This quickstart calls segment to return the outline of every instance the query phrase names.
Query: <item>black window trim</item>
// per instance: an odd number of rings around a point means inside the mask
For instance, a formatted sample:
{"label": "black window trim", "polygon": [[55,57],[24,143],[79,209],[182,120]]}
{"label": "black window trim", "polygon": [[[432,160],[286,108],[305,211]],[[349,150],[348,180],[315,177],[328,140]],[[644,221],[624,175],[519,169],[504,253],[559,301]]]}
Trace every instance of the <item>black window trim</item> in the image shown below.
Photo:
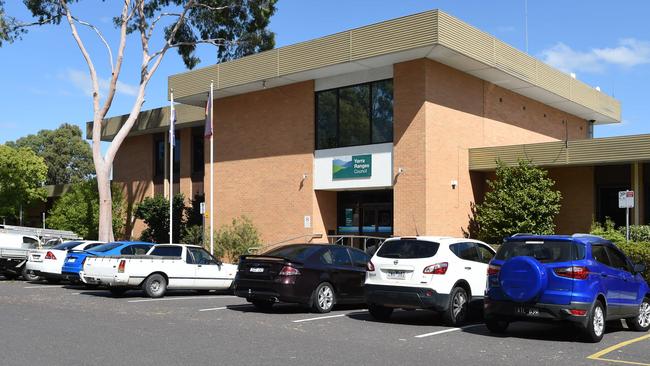
{"label": "black window trim", "polygon": [[[195,127],[191,129],[191,154],[190,158],[191,162],[191,175],[196,178],[200,178],[202,179],[205,173],[205,146],[206,148],[204,132],[202,127]],[[197,138],[203,140],[203,147],[202,151],[203,157],[203,162],[201,170],[195,170],[196,159],[195,148],[195,143]]]}
{"label": "black window trim", "polygon": [[[392,143],[394,142],[394,131],[390,141],[378,142],[373,142],[373,133],[372,104],[373,101],[372,84],[388,81],[393,82],[394,78],[379,79],[361,83],[348,85],[332,88],[315,91],[314,98],[315,111],[314,122],[314,127],[315,131],[314,136],[314,150],[327,150],[331,149],[383,144]],[[346,88],[359,86],[363,86],[367,85],[369,89],[368,115],[369,119],[369,143],[365,144],[340,145],[340,125],[339,121],[340,109],[340,97],[339,99],[340,90]],[[335,90],[336,94],[336,147],[319,148],[318,143],[318,94],[322,93]],[[393,130],[394,128],[394,108],[393,110]],[[393,90],[393,104],[394,102],[394,88]]]}

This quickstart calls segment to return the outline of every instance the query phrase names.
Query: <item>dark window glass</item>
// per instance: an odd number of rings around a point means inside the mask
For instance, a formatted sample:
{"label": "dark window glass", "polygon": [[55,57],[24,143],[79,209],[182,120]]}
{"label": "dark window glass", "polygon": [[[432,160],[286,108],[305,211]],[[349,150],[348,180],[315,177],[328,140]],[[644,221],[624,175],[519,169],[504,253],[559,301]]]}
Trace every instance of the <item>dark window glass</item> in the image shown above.
{"label": "dark window glass", "polygon": [[337,147],[337,91],[335,90],[321,92],[316,94],[317,102],[317,149],[324,149]]}
{"label": "dark window glass", "polygon": [[88,244],[84,249],[84,250],[88,250],[103,244],[99,243],[91,243],[93,244]]}
{"label": "dark window glass", "polygon": [[605,247],[601,245],[592,245],[592,255],[594,259],[595,260],[602,264],[604,264],[608,266],[612,266],[611,265],[608,255],[607,255]]}
{"label": "dark window glass", "polygon": [[[191,248],[191,247],[187,249],[191,254],[194,260],[193,264],[210,265],[216,265],[217,263],[214,259],[208,252],[201,248]],[[189,258],[188,259],[188,263],[190,263]]]}
{"label": "dark window glass", "polygon": [[562,241],[541,241],[529,241],[525,242],[515,241],[510,241],[503,244],[496,253],[496,259],[505,260],[518,256],[527,256],[532,257],[543,263],[560,262],[582,259],[584,258],[584,246],[576,244],[572,242]]}
{"label": "dark window glass", "polygon": [[351,256],[353,264],[356,267],[360,267],[365,268],[369,259],[368,255],[360,251],[348,248],[349,252]]}
{"label": "dark window glass", "polygon": [[328,249],[326,249],[321,253],[320,258],[321,263],[329,265],[333,264],[333,256],[330,250]]}
{"label": "dark window glass", "polygon": [[197,133],[197,129],[193,129],[192,144],[192,173],[203,173],[205,168],[204,163],[204,139],[203,130],[204,129],[200,128]]}
{"label": "dark window glass", "polygon": [[329,249],[332,253],[333,259],[333,263],[334,265],[343,266],[350,266],[351,264],[351,260],[347,250],[345,247],[333,247]]}
{"label": "dark window glass", "polygon": [[424,258],[432,257],[436,254],[439,247],[439,243],[422,240],[391,240],[385,242],[380,248],[376,256],[387,258],[401,258],[405,259]]}
{"label": "dark window glass", "polygon": [[164,177],[165,167],[165,143],[164,139],[162,135],[156,135],[154,138],[154,176],[160,178]]}
{"label": "dark window glass", "polygon": [[31,246],[38,245],[39,241],[33,238],[27,237],[23,237],[23,244],[27,244]]}
{"label": "dark window glass", "polygon": [[64,242],[52,247],[52,249],[59,250],[67,250],[72,248],[78,245],[82,244],[82,242],[76,241],[70,241],[68,242]]}
{"label": "dark window glass", "polygon": [[360,85],[358,86],[347,87],[339,90],[339,146],[348,146],[370,144],[369,97],[369,85]]}
{"label": "dark window glass", "polygon": [[313,245],[304,245],[292,245],[279,248],[270,251],[264,254],[268,256],[275,256],[297,261],[303,261],[307,260],[310,256],[320,249],[320,247]]}
{"label": "dark window glass", "polygon": [[475,243],[469,242],[464,243],[460,243],[454,244],[450,246],[450,250],[458,257],[465,260],[474,261],[479,261],[479,254],[478,249]]}
{"label": "dark window glass", "polygon": [[143,245],[136,245],[134,246],[133,247],[133,254],[136,255],[144,255],[149,251],[150,247],[151,246]]}
{"label": "dark window glass", "polygon": [[612,265],[612,267],[626,271],[631,272],[633,271],[629,264],[625,256],[621,252],[616,249],[607,246],[607,251],[609,255]]}
{"label": "dark window glass", "polygon": [[154,249],[150,254],[151,255],[157,256],[172,257],[181,257],[182,253],[182,247],[178,246],[159,246]]}
{"label": "dark window glass", "polygon": [[123,255],[133,255],[134,253],[134,246],[128,246],[124,248],[119,252]]}
{"label": "dark window glass", "polygon": [[108,243],[106,244],[100,245],[92,249],[92,251],[97,252],[107,252],[118,247],[122,245],[121,243]]}
{"label": "dark window glass", "polygon": [[393,85],[392,80],[385,80],[383,81],[372,83],[372,143],[383,143],[393,141]]}
{"label": "dark window glass", "polygon": [[482,263],[486,263],[486,264],[490,262],[494,256],[494,252],[487,247],[483,245],[479,244],[477,244],[479,253],[480,255],[480,260]]}
{"label": "dark window glass", "polygon": [[179,131],[176,131],[175,135],[174,156],[174,182],[179,181],[180,176],[180,172],[181,150],[181,141],[179,133]]}

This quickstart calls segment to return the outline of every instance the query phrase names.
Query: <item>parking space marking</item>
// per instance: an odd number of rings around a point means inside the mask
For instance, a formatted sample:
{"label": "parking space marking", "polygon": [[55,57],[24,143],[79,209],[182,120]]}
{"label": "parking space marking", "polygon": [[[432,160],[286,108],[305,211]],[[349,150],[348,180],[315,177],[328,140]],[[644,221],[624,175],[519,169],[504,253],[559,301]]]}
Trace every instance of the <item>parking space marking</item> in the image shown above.
{"label": "parking space marking", "polygon": [[462,327],[446,329],[444,330],[433,332],[414,336],[416,337],[414,338],[423,338],[436,335],[452,332],[476,327],[483,326],[483,324],[473,324],[475,325],[470,325]]}
{"label": "parking space marking", "polygon": [[39,285],[37,286],[27,286],[22,288],[27,289],[32,289],[49,288],[61,288],[64,286],[58,285]]}
{"label": "parking space marking", "polygon": [[226,307],[216,307],[218,308],[214,308],[200,309],[197,311],[201,312],[210,311],[223,310],[228,308]]}
{"label": "parking space marking", "polygon": [[298,323],[312,321],[318,320],[335,318],[342,317],[353,314],[359,314],[368,313],[365,311],[361,311],[363,312],[357,312],[341,314],[325,316],[303,319],[295,320],[291,321],[294,323]]}
{"label": "parking space marking", "polygon": [[650,363],[643,363],[630,361],[602,358],[602,356],[629,345],[635,343],[648,339],[650,339],[650,334],[643,336],[626,341],[617,344],[609,347],[605,349],[591,355],[586,358],[588,359],[609,362],[627,364],[633,365],[650,366]]}
{"label": "parking space marking", "polygon": [[225,296],[217,295],[215,296],[202,296],[182,297],[162,298],[150,299],[128,300],[129,303],[151,302],[158,301],[172,301],[189,300],[212,299],[236,298],[236,296]]}
{"label": "parking space marking", "polygon": [[211,308],[201,309],[197,310],[200,312],[212,311],[223,310],[231,308],[248,307],[252,306],[249,304],[240,304],[238,305],[230,305],[222,307]]}

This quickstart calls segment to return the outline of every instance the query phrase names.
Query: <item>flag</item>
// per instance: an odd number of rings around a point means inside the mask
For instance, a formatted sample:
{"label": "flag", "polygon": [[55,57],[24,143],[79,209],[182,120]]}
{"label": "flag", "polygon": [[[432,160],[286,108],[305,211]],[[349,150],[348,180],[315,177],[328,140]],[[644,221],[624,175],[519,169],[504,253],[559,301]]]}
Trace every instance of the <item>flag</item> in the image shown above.
{"label": "flag", "polygon": [[173,93],[171,97],[170,119],[169,142],[171,146],[175,146],[175,132],[176,112],[174,106],[173,97]]}
{"label": "flag", "polygon": [[209,94],[208,95],[208,99],[206,103],[205,114],[205,130],[204,135],[206,138],[211,137],[213,133],[212,126],[212,101],[213,97],[212,92],[212,87],[211,90]]}

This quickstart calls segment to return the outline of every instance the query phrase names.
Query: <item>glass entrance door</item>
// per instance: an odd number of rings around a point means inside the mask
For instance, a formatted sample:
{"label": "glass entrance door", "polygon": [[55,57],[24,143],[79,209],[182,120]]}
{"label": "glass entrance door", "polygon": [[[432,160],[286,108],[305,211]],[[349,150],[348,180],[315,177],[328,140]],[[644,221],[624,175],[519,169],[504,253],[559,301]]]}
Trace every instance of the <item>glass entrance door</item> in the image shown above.
{"label": "glass entrance door", "polygon": [[393,213],[392,190],[377,190],[375,191],[365,191],[339,192],[338,197],[338,208],[339,206],[338,219],[337,234],[344,235],[391,236],[393,231]]}

